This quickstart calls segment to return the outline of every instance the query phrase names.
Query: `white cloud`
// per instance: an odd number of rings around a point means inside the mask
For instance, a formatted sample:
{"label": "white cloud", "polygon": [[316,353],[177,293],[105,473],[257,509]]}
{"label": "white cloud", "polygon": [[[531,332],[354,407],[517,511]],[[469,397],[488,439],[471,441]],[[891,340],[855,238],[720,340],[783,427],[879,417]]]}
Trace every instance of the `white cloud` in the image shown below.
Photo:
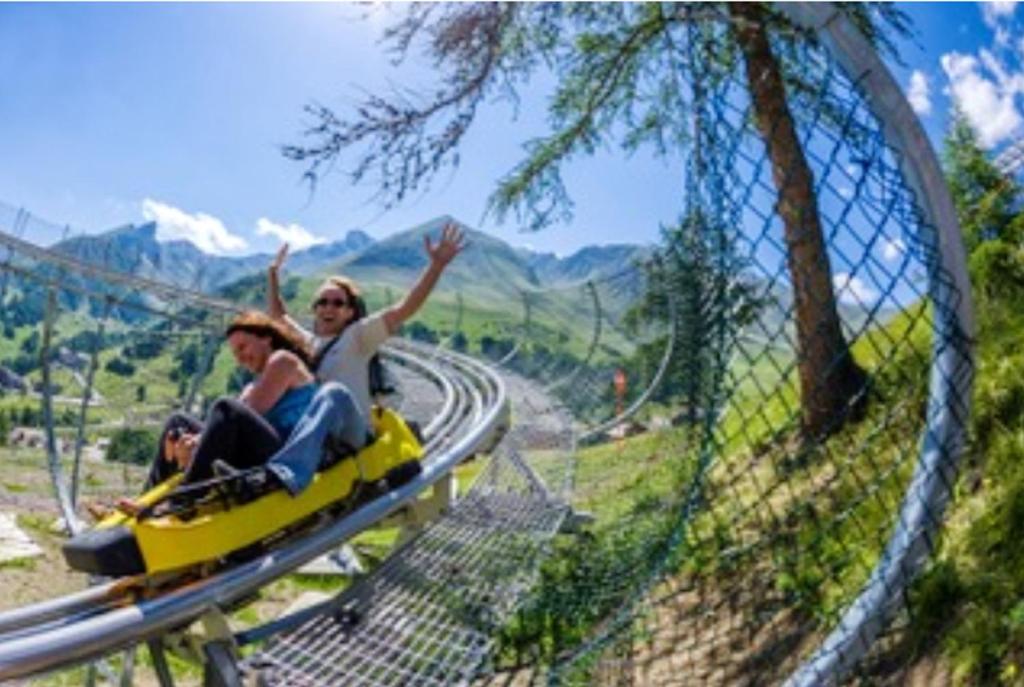
{"label": "white cloud", "polygon": [[991,28],[995,29],[1000,19],[1011,17],[1015,10],[1017,4],[1016,0],[998,0],[989,2],[987,1],[981,3],[982,16],[985,23]]}
{"label": "white cloud", "polygon": [[928,116],[931,112],[930,88],[927,76],[922,72],[918,70],[914,70],[911,75],[907,93],[907,98],[913,110],[920,116]]}
{"label": "white cloud", "polygon": [[954,52],[943,55],[940,61],[943,69],[949,80],[949,93],[978,134],[980,144],[987,149],[1010,138],[1023,127],[1024,119],[1015,102],[1016,95],[1024,92],[1024,75],[1010,74],[988,50],[981,50],[981,61],[975,57]]}
{"label": "white cloud", "polygon": [[1024,74],[1012,74],[1007,69],[992,52],[986,49],[981,49],[979,54],[984,67],[991,72],[1000,88],[1007,91],[1019,93],[1024,92]]}
{"label": "white cloud", "polygon": [[204,213],[191,214],[175,207],[148,198],[143,201],[143,215],[146,219],[157,223],[157,240],[185,239],[190,241],[205,252],[213,254],[222,254],[241,251],[248,247],[248,243],[241,237],[230,233],[220,219]]}
{"label": "white cloud", "polygon": [[260,218],[257,222],[256,233],[261,236],[268,235],[275,236],[281,241],[289,244],[292,250],[302,250],[314,245],[326,243],[327,239],[313,234],[300,225],[294,223],[287,225],[278,224],[266,218]]}
{"label": "white cloud", "polygon": [[841,272],[833,275],[833,284],[840,301],[851,304],[867,305],[878,299],[878,292],[869,286],[860,278],[845,272]]}
{"label": "white cloud", "polygon": [[899,259],[903,253],[905,253],[907,248],[905,242],[900,239],[888,240],[883,238],[881,243],[882,249],[882,254],[884,259],[889,262],[893,262]]}

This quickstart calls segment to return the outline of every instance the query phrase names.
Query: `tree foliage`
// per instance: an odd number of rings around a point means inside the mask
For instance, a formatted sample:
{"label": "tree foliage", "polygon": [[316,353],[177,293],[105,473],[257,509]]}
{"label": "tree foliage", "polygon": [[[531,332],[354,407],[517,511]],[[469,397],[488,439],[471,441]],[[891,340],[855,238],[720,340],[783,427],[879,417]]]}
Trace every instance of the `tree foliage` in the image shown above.
{"label": "tree foliage", "polygon": [[[662,229],[664,248],[655,260],[645,265],[649,286],[644,295],[625,315],[624,322],[628,330],[636,333],[644,322],[674,323],[677,331],[667,374],[651,400],[682,405],[691,424],[697,422],[713,395],[714,373],[721,365],[716,359],[722,347],[714,340],[716,333],[738,331],[755,319],[761,307],[755,285],[743,279],[728,246],[717,240],[722,233],[700,207],[694,209],[676,225]],[[667,341],[663,338],[649,344],[638,346],[636,367],[653,371],[659,363]]]}
{"label": "tree foliage", "polygon": [[962,231],[972,280],[983,306],[994,297],[1010,297],[1024,295],[1024,214],[1020,213],[1021,187],[1014,179],[1000,172],[982,150],[976,133],[960,111],[956,111],[943,147],[943,165]]}
{"label": "tree foliage", "polygon": [[1024,356],[1020,344],[1024,329],[1019,300],[1024,296],[1024,254],[1021,249],[1022,231],[1021,188],[1015,179],[1000,172],[980,147],[976,133],[960,112],[956,112],[946,137],[942,155],[947,180],[963,233],[978,313],[978,372],[971,415],[970,442],[963,476],[957,487],[957,511],[950,519],[934,564],[917,582],[911,596],[914,621],[912,633],[915,649],[924,655],[940,646],[956,677],[964,684],[1019,684],[1024,653],[1024,557],[1019,543],[1024,536],[1024,472],[1021,461],[1021,438],[1024,434]]}
{"label": "tree foliage", "polygon": [[147,464],[154,455],[159,438],[159,431],[151,428],[130,428],[126,427],[115,431],[111,438],[107,453],[107,460],[115,462],[123,462],[141,465]]}
{"label": "tree foliage", "polygon": [[111,358],[105,365],[104,369],[119,376],[125,377],[129,377],[135,373],[136,369],[132,363],[120,357]]}
{"label": "tree foliage", "polygon": [[146,360],[154,358],[160,355],[166,344],[167,339],[158,335],[147,334],[123,346],[123,354],[127,357],[142,360]]}
{"label": "tree foliage", "polygon": [[942,158],[947,180],[964,236],[967,252],[973,252],[983,241],[996,240],[1019,242],[1022,236],[1018,210],[1020,187],[1012,178],[999,171],[981,148],[977,134],[961,111],[955,110],[949,131],[945,137]]}
{"label": "tree foliage", "polygon": [[[306,108],[314,120],[304,143],[284,147],[286,157],[308,163],[306,175],[313,183],[344,154],[352,154],[351,181],[370,182],[387,208],[414,192],[425,190],[438,171],[458,165],[458,148],[481,104],[492,98],[518,102],[518,89],[538,73],[554,75],[556,83],[548,101],[549,132],[525,143],[524,159],[499,181],[488,206],[501,220],[510,212],[533,229],[570,217],[573,203],[561,176],[563,163],[616,143],[629,153],[644,147],[661,156],[693,153],[694,123],[698,118],[703,89],[728,81],[741,69],[747,76],[753,119],[766,146],[782,216],[796,308],[804,430],[815,437],[833,431],[863,403],[866,375],[851,357],[838,316],[812,176],[787,103],[814,98],[822,107],[821,126],[843,127],[841,113],[830,112],[828,98],[821,98],[821,75],[796,48],[816,39],[758,3],[710,4],[666,3],[426,3],[409,5],[404,16],[386,31],[384,41],[399,62],[420,48],[440,75],[437,87],[419,99],[406,90],[383,95],[371,94],[347,117],[319,104]],[[838,5],[876,46],[891,47],[889,32],[907,33],[905,18],[889,6],[849,4]]]}
{"label": "tree foliage", "polygon": [[[687,29],[693,25],[730,24],[726,8],[717,4],[660,3],[413,3],[404,8],[405,14],[385,30],[382,43],[398,64],[414,53],[424,55],[439,74],[437,87],[418,92],[404,87],[385,94],[370,94],[346,116],[321,103],[305,106],[313,121],[302,142],[282,147],[285,157],[307,163],[306,178],[314,184],[343,157],[352,161],[347,174],[356,183],[370,181],[386,208],[427,187],[436,174],[459,164],[458,148],[483,102],[500,99],[518,107],[519,89],[540,74],[553,74],[557,83],[549,100],[550,132],[525,143],[525,158],[501,179],[489,203],[500,217],[512,210],[536,229],[571,214],[572,202],[560,175],[561,163],[616,143],[630,153],[648,145],[659,156],[687,150],[692,141],[693,98],[688,79],[694,67],[723,79],[738,67],[737,45],[704,33],[705,44],[695,47],[701,62],[689,63],[691,47]],[[895,55],[891,35],[909,35],[906,16],[889,5],[847,3],[840,7],[874,44]],[[763,18],[783,47],[814,39],[768,11]],[[801,75],[799,61],[788,60],[786,77],[793,89],[814,90]]]}

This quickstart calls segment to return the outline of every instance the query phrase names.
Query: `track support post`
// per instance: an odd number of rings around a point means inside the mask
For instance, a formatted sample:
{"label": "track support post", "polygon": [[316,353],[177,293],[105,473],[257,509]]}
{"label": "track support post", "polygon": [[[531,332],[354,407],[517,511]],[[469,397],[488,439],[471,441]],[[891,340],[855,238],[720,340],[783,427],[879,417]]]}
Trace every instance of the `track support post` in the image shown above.
{"label": "track support post", "polygon": [[384,525],[389,526],[399,525],[401,529],[395,544],[396,549],[409,541],[428,524],[437,519],[451,507],[458,497],[458,482],[453,473],[449,472],[432,486],[429,498],[415,500],[410,503]]}
{"label": "track support post", "polygon": [[203,648],[205,656],[204,671],[204,687],[242,687],[241,675],[237,663],[233,642],[229,640],[217,640],[205,644]]}
{"label": "track support post", "polygon": [[147,641],[147,645],[160,687],[174,687],[174,681],[167,662],[163,641],[159,638],[155,638]]}
{"label": "track support post", "polygon": [[218,608],[210,608],[200,619],[206,641],[202,641],[202,659],[204,663],[204,687],[242,687],[241,675],[237,665],[238,648],[227,618]]}

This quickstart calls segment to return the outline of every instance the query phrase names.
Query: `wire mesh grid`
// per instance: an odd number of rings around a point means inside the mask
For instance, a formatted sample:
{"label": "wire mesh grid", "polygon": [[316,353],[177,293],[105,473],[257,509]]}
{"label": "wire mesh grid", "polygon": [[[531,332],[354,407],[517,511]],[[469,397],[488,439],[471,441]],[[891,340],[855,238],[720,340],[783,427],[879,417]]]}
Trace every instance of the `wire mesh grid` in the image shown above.
{"label": "wire mesh grid", "polygon": [[[137,492],[144,478],[127,454],[132,452],[123,441],[113,448],[125,464],[108,463],[102,459],[111,450],[95,437],[124,430],[124,437],[159,425],[171,410],[187,407],[225,391],[225,379],[207,379],[213,365],[211,341],[219,341],[226,313],[222,302],[167,285],[151,291],[151,281],[124,272],[123,256],[112,255],[111,242],[94,241],[68,227],[59,227],[22,210],[0,205],[0,234],[4,247],[0,318],[5,338],[0,365],[4,370],[3,413],[15,440],[6,442],[12,459],[31,461],[32,452],[19,449],[39,431],[46,437],[50,478],[63,514],[75,513],[83,505],[102,504],[120,495]],[[75,248],[78,242],[90,245],[85,254]],[[34,488],[18,499],[31,501]],[[133,459],[143,463],[149,456],[139,455]],[[24,326],[41,324],[34,332]]]}
{"label": "wire mesh grid", "polygon": [[[970,376],[969,342],[957,317],[960,297],[941,260],[934,232],[900,171],[900,155],[886,145],[880,124],[857,88],[819,46],[779,48],[809,88],[796,88],[791,110],[813,180],[831,280],[829,293],[799,293],[800,270],[781,204],[780,184],[794,183],[794,170],[774,170],[741,72],[707,84],[706,101],[694,103],[703,126],[697,135],[701,169],[690,168],[687,216],[701,215],[708,245],[724,247],[727,268],[744,277],[738,285],[751,308],[746,316],[735,316],[735,300],[719,299],[703,321],[728,320],[719,343],[723,373],[703,389],[707,431],[690,444],[673,472],[678,488],[651,507],[646,493],[609,521],[601,540],[608,548],[583,563],[601,569],[602,556],[619,562],[605,580],[575,590],[598,604],[612,592],[601,619],[592,618],[593,604],[549,602],[540,614],[570,616],[558,651],[543,655],[552,667],[533,679],[568,684],[766,684],[806,678],[809,684],[868,678],[872,667],[891,671],[910,657],[898,653],[906,623],[898,623],[853,674],[813,667],[820,656],[841,650],[823,640],[835,628],[855,634],[864,653],[890,616],[904,614],[910,579],[931,546],[929,530],[903,532],[903,509],[917,507],[938,520],[951,489],[959,443],[934,428],[948,422],[962,428],[967,412],[962,388]],[[834,299],[843,338],[866,379],[821,429],[807,430],[807,387],[801,387],[801,366],[808,364],[808,337],[827,337],[824,321],[798,322],[801,297],[820,307]],[[921,538],[918,554],[897,573],[882,573],[900,538]],[[666,233],[667,250],[693,254],[683,219],[679,231]],[[894,601],[870,609],[858,595],[874,586]],[[833,358],[813,371],[820,385],[838,364]],[[933,466],[924,460],[930,446],[941,456]]]}
{"label": "wire mesh grid", "polygon": [[[951,347],[961,355],[967,345],[955,317],[955,290],[940,266],[935,241],[900,173],[898,156],[884,145],[879,124],[853,86],[820,51],[813,49],[790,58],[807,65],[818,88],[795,110],[797,132],[812,171],[828,263],[828,293],[798,293],[800,264],[794,261],[768,151],[750,116],[750,101],[739,78],[722,78],[702,106],[701,161],[690,169],[687,210],[678,226],[667,227],[659,260],[556,292],[526,293],[521,339],[490,353],[519,377],[530,403],[569,411],[577,430],[600,426],[600,442],[624,431],[624,410],[641,400],[643,420],[653,423],[662,412],[681,429],[654,435],[617,467],[629,477],[563,460],[579,506],[599,511],[590,539],[553,542],[554,557],[541,568],[540,584],[499,637],[489,669],[491,681],[638,684],[781,682],[813,653],[878,567],[904,499],[914,497],[911,480],[927,424],[949,408],[929,403],[929,364]],[[835,309],[843,342],[868,379],[824,425],[809,433],[800,378],[809,336],[828,336],[823,322],[798,323],[798,299]],[[526,405],[513,420],[537,439],[535,406]],[[632,482],[647,485],[617,504],[603,484],[623,490]],[[615,371],[626,371],[631,383],[616,389]],[[621,450],[614,441],[593,448],[595,453]],[[966,370],[945,369],[951,387]],[[564,436],[556,422],[550,437],[557,443]],[[580,313],[592,313],[590,327],[581,327]],[[833,360],[817,376],[827,380]],[[455,683],[469,674],[446,675]]]}
{"label": "wire mesh grid", "polygon": [[[473,490],[447,515],[406,546],[393,554],[367,581],[338,598],[335,613],[324,613],[294,630],[275,637],[271,643],[245,662],[265,684],[283,685],[292,684],[437,685],[467,682],[486,659],[496,631],[530,585],[545,547],[564,516],[564,507],[527,487],[522,473],[515,469],[516,455],[493,459]],[[511,482],[519,482],[518,489],[511,489]]]}
{"label": "wire mesh grid", "polygon": [[[513,402],[511,428],[466,495],[448,514],[391,557],[371,576],[340,596],[334,606],[365,602],[367,610],[350,628],[332,624],[330,613],[277,637],[245,660],[245,665],[266,684],[328,684],[345,680],[359,684],[461,684],[497,673],[491,651],[501,629],[535,584],[536,572],[567,512],[564,499],[571,492],[579,408],[587,408],[595,421],[606,423],[610,414],[621,413],[623,404],[610,402],[614,367],[630,357],[648,333],[651,345],[667,347],[665,324],[628,329],[621,321],[636,295],[645,292],[646,273],[639,266],[553,291],[530,293],[520,339],[490,352],[504,360],[504,378]],[[629,400],[640,397],[654,377],[640,365]]]}
{"label": "wire mesh grid", "polygon": [[[891,149],[856,84],[814,43],[775,45],[786,74],[796,138],[811,174],[811,196],[824,240],[824,265],[800,263],[785,194],[800,174],[778,165],[759,122],[742,69],[715,72],[693,92],[698,155],[687,164],[687,205],[678,226],[666,227],[659,262],[555,292],[524,292],[524,319],[516,341],[495,343],[483,355],[506,365],[528,401],[516,411],[514,432],[462,503],[388,560],[360,589],[369,595],[339,598],[339,610],[276,638],[248,662],[270,683],[450,684],[459,682],[594,684],[763,684],[805,675],[811,683],[874,679],[873,671],[898,667],[911,579],[930,549],[931,527],[903,517],[917,509],[936,522],[952,488],[971,370],[955,280],[944,267],[935,232],[901,171],[900,153]],[[626,443],[605,432],[579,463],[572,460],[576,431],[614,419],[635,400],[645,400],[642,432],[665,418],[671,426]],[[820,425],[807,405],[850,362],[864,377]],[[596,514],[587,536],[555,536],[566,509],[550,495],[568,493],[571,484],[575,506]],[[827,638],[834,628],[856,636],[857,667],[819,668],[818,657],[844,650]],[[727,44],[731,27],[712,24],[689,36],[696,52]],[[814,347],[838,332],[845,355],[812,360]],[[806,309],[835,312],[836,329],[824,318],[805,318]],[[828,279],[819,290],[805,288],[824,266]],[[626,388],[616,388],[615,371],[626,370]],[[6,273],[22,268],[9,252]],[[879,589],[877,605],[861,592]],[[656,364],[671,342],[668,365]],[[537,474],[552,491],[536,490]],[[914,556],[895,555],[903,542]],[[660,396],[643,398],[655,385]]]}
{"label": "wire mesh grid", "polygon": [[334,607],[354,610],[354,614],[324,613],[304,625],[276,636],[242,664],[265,684],[330,684],[343,681],[355,684],[454,684],[467,682],[486,665],[497,632],[533,584],[541,560],[566,513],[565,503],[547,485],[556,485],[564,493],[571,472],[567,466],[572,457],[572,418],[556,400],[544,395],[540,384],[513,373],[506,378],[514,398],[524,400],[508,433],[489,458],[468,493],[443,516],[405,546],[390,555],[382,566],[337,598]]}

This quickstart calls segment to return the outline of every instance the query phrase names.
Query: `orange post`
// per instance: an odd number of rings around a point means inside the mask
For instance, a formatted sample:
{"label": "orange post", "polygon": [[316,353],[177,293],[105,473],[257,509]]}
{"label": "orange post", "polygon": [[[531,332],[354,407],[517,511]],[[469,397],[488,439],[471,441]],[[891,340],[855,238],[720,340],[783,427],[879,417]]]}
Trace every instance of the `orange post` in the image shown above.
{"label": "orange post", "polygon": [[[614,373],[613,377],[613,381],[616,399],[616,416],[620,416],[623,411],[623,403],[627,387],[627,379],[625,371],[619,367]],[[624,443],[624,431],[620,436],[618,442],[620,451]]]}

